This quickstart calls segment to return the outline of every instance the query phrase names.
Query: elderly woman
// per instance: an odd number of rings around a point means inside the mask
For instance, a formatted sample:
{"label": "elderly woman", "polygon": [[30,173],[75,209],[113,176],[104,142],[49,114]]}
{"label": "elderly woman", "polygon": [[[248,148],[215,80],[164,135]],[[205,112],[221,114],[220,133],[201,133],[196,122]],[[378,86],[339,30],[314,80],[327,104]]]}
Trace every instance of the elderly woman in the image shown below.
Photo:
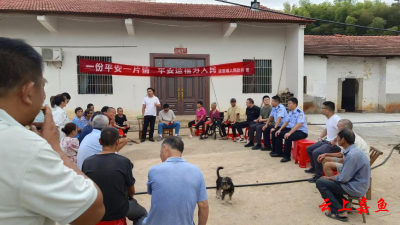
{"label": "elderly woman", "polygon": [[65,111],[63,109],[67,104],[67,99],[64,95],[60,94],[59,95],[53,96],[51,98],[51,106],[53,109],[52,113],[55,124],[58,128],[60,136],[60,141],[64,136],[65,138],[65,133],[61,130],[69,121]]}
{"label": "elderly woman", "polygon": [[200,135],[200,139],[207,139],[208,137],[208,132],[210,128],[211,128],[213,124],[214,118],[219,118],[220,116],[219,112],[216,108],[217,105],[214,101],[211,105],[211,109],[209,113],[209,117],[208,121],[204,123],[206,127],[205,131],[206,132]]}

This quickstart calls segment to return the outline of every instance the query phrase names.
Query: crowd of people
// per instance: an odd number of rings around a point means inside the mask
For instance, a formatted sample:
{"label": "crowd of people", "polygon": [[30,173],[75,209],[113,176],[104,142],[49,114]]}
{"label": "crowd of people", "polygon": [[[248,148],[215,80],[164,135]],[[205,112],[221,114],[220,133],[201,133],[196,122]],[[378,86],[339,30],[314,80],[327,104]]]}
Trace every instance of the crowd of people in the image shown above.
{"label": "crowd of people", "polygon": [[[199,168],[183,160],[184,143],[179,135],[180,125],[173,112],[166,103],[158,114],[159,141],[163,141],[163,129],[175,129],[175,134],[162,142],[160,150],[161,164],[153,166],[148,172],[147,192],[152,196],[149,214],[133,197],[135,193],[135,181],[132,162],[118,153],[128,142],[126,135],[130,127],[122,108],[105,107],[96,112],[93,104],[88,104],[85,110],[80,107],[75,109],[76,117],[70,122],[64,109],[72,99],[68,92],[50,97],[51,108],[44,102],[45,96],[42,58],[32,47],[20,40],[0,38],[0,139],[3,145],[0,163],[0,190],[0,220],[6,224],[51,224],[54,220],[61,224],[93,225],[101,221],[115,221],[129,219],[136,225],[147,224],[193,224],[193,212],[198,205],[198,225],[207,224],[208,214],[208,198],[203,175]],[[304,172],[315,174],[308,182],[315,183],[323,198],[333,203],[327,217],[343,221],[348,221],[346,212],[338,211],[346,201],[345,195],[360,197],[366,194],[370,184],[369,148],[363,139],[352,131],[353,123],[336,115],[334,102],[323,102],[321,113],[327,117],[326,127],[315,144],[306,148],[312,167]],[[254,150],[270,151],[270,157],[279,157],[282,163],[290,161],[292,141],[308,138],[308,129],[304,112],[298,108],[298,100],[293,97],[288,100],[288,112],[278,96],[266,96],[262,98],[261,108],[255,105],[254,100],[250,98],[246,101],[245,119],[240,119],[241,109],[234,98],[230,100],[231,105],[224,118],[218,110],[216,103],[212,103],[208,119],[202,101],[197,102],[196,119],[188,123],[190,130],[189,138],[193,138],[200,126],[205,126],[206,132],[200,135],[200,139],[207,139],[207,132],[217,120],[220,124],[222,136],[219,140],[230,140],[225,130],[231,127],[234,141]],[[141,141],[145,143],[148,127],[150,126],[149,141],[154,141],[153,136],[157,113],[161,106],[154,89],[149,88],[143,102],[142,114],[144,123]],[[244,132],[244,128],[249,128],[247,141]]]}

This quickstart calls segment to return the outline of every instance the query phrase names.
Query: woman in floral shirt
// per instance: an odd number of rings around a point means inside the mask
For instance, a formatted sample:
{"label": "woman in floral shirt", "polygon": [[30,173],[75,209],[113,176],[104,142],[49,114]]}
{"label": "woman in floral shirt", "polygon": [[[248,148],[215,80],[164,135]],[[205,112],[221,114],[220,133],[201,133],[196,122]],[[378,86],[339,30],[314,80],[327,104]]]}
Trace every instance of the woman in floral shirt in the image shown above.
{"label": "woman in floral shirt", "polygon": [[74,123],[67,123],[62,130],[66,135],[66,137],[62,138],[62,139],[60,143],[61,150],[65,152],[71,161],[76,165],[77,163],[77,154],[79,147],[79,142],[77,138],[74,138],[78,132],[77,127]]}

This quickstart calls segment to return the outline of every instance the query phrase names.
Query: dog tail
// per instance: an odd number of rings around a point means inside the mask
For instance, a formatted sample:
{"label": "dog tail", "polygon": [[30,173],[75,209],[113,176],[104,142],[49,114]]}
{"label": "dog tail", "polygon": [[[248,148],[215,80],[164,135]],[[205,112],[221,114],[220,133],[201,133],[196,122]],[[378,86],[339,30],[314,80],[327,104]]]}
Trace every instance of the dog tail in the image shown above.
{"label": "dog tail", "polygon": [[217,176],[220,177],[219,172],[219,170],[224,169],[224,167],[218,167],[217,170]]}

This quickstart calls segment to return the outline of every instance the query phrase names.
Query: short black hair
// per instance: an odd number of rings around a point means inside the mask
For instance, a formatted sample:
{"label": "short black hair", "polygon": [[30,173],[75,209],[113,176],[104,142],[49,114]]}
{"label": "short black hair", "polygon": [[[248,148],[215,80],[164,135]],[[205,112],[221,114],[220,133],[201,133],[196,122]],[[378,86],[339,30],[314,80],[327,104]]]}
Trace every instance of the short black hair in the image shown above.
{"label": "short black hair", "polygon": [[169,108],[169,105],[168,104],[164,104],[163,107],[163,109]]}
{"label": "short black hair", "polygon": [[254,104],[254,100],[252,98],[248,98],[247,101],[248,101],[252,104]]}
{"label": "short black hair", "polygon": [[101,110],[102,113],[103,111],[103,113],[108,111],[109,107],[108,106],[104,106]]}
{"label": "short black hair", "polygon": [[335,103],[334,103],[331,101],[325,101],[323,104],[326,108],[332,112],[336,111],[335,110]]}
{"label": "short black hair", "polygon": [[51,107],[54,108],[55,106],[59,106],[61,103],[66,101],[66,97],[64,95],[60,94],[59,94],[55,96],[53,96],[49,99],[51,99]]}
{"label": "short black hair", "polygon": [[64,95],[69,101],[71,99],[71,95],[70,97],[69,93],[65,92],[61,94]]}
{"label": "short black hair", "polygon": [[179,137],[175,136],[171,136],[167,138],[166,138],[162,144],[168,145],[171,149],[180,151],[182,153],[184,149],[184,144],[182,140]]}
{"label": "short black hair", "polygon": [[95,112],[94,112],[91,118],[91,120],[92,122],[94,118],[99,115],[103,115],[103,112],[97,111]]}
{"label": "short black hair", "polygon": [[111,146],[115,145],[115,144],[119,138],[119,133],[117,129],[113,127],[107,127],[102,129],[100,138],[102,146]]}
{"label": "short black hair", "polygon": [[0,97],[4,96],[8,94],[12,91],[24,84],[30,82],[34,82],[36,86],[41,84],[43,76],[43,72],[44,66],[42,56],[32,47],[23,41],[24,40],[0,37]]}
{"label": "short black hair", "polygon": [[124,109],[122,107],[118,107],[117,110],[118,111],[120,109]]}
{"label": "short black hair", "polygon": [[77,107],[75,110],[75,115],[79,110],[83,110],[82,111],[84,110],[80,107]]}
{"label": "short black hair", "polygon": [[272,99],[279,102],[279,104],[281,100],[279,96],[277,95],[276,95],[272,97]]}
{"label": "short black hair", "polygon": [[148,90],[146,91],[151,90],[155,93],[155,89],[150,87],[146,89]]}
{"label": "short black hair", "polygon": [[[87,108],[84,112],[84,116],[86,117],[88,113],[92,111],[90,108]],[[92,116],[93,116],[93,115],[92,114]]]}
{"label": "short black hair", "polygon": [[298,99],[294,97],[291,97],[291,99],[290,97],[288,101],[290,101],[295,104],[296,104],[297,107],[298,103]]}
{"label": "short black hair", "polygon": [[199,105],[203,106],[203,102],[201,101],[197,101],[197,104],[201,104]]}
{"label": "short black hair", "polygon": [[340,138],[344,138],[347,143],[351,145],[354,144],[355,140],[355,136],[354,132],[350,129],[349,128],[345,128],[341,130],[338,134],[338,135]]}
{"label": "short black hair", "polygon": [[95,106],[93,104],[89,103],[87,106],[88,109],[92,107],[93,106]]}
{"label": "short black hair", "polygon": [[267,95],[263,96],[263,100],[262,98],[263,102],[265,98],[269,98],[267,99],[271,98]]}
{"label": "short black hair", "polygon": [[116,110],[114,109],[116,108],[110,107],[109,106],[107,112],[111,110],[112,109]]}

